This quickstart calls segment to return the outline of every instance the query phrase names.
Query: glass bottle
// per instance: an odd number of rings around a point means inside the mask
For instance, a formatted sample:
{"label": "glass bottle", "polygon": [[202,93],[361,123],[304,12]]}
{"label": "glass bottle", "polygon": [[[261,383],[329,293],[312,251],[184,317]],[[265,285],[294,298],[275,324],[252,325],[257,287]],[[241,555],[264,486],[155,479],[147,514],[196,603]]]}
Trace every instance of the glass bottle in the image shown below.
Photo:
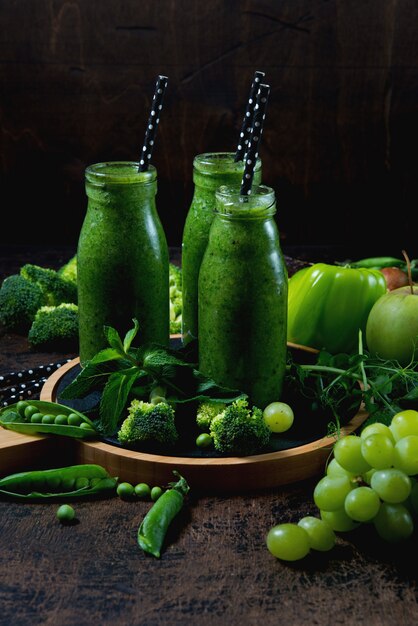
{"label": "glass bottle", "polygon": [[[197,336],[198,306],[198,279],[200,266],[208,241],[210,227],[213,220],[215,208],[215,191],[222,185],[239,185],[243,176],[244,162],[234,162],[235,153],[218,152],[216,153],[204,153],[194,157],[193,168],[194,193],[191,205],[186,218],[183,234],[182,245],[182,328],[183,342],[186,343]],[[261,161],[257,160],[254,175],[254,185],[261,183]]]}
{"label": "glass bottle", "polygon": [[287,349],[287,271],[280,244],[278,229],[274,217],[276,211],[275,194],[272,188],[263,185],[253,187],[251,196],[240,196],[238,187],[230,188],[223,186],[216,192],[217,210],[210,231],[208,244],[201,264],[198,290],[199,306],[198,325],[199,369],[218,383],[247,393],[254,404],[263,410],[270,402],[280,399],[285,372]]}
{"label": "glass bottle", "polygon": [[137,162],[109,162],[90,165],[85,172],[86,193],[88,198],[87,210],[80,234],[77,253],[80,360],[83,364],[107,345],[103,332],[103,325],[113,326],[123,338],[126,332],[133,327],[133,317],[139,321],[138,344],[153,342],[168,344],[169,338],[169,261],[168,248],[164,231],[156,210],[157,172],[151,164],[146,172],[139,172]]}

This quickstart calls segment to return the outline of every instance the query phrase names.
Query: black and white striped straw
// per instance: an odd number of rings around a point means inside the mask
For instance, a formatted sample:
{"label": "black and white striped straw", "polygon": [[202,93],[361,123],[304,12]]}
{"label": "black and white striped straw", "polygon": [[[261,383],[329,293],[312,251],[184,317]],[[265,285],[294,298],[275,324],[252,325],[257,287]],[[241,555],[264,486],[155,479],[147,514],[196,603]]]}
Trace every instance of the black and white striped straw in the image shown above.
{"label": "black and white striped straw", "polygon": [[168,77],[160,74],[157,79],[151,108],[139,162],[139,171],[147,171],[149,166],[160,116],[164,95],[168,81]]}
{"label": "black and white striped straw", "polygon": [[262,135],[268,100],[270,92],[270,85],[261,83],[257,94],[252,127],[250,136],[250,140],[247,152],[245,156],[245,164],[243,176],[241,184],[240,195],[245,196],[251,194],[251,190],[255,165],[257,160],[260,142]]}
{"label": "black and white striped straw", "polygon": [[250,138],[257,92],[258,92],[261,82],[265,75],[265,73],[260,71],[255,71],[254,78],[252,83],[244,117],[239,137],[239,141],[234,160],[236,162],[243,160],[247,151]]}

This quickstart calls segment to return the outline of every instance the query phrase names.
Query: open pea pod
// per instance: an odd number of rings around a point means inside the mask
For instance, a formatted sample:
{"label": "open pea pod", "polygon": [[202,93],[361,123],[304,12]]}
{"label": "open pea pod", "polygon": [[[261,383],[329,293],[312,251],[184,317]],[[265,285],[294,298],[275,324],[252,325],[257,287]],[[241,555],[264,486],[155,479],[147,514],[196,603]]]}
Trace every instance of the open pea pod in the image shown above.
{"label": "open pea pod", "polygon": [[106,469],[101,466],[93,464],[83,464],[54,469],[29,471],[13,474],[0,479],[0,496],[7,498],[22,500],[24,499],[37,500],[71,499],[102,495],[115,495],[118,478],[110,476]]}
{"label": "open pea pod", "polygon": [[26,434],[34,434],[41,433],[59,435],[82,439],[97,438],[98,434],[94,424],[86,415],[74,409],[57,403],[38,400],[23,401],[5,407],[0,410],[0,425],[7,429]]}

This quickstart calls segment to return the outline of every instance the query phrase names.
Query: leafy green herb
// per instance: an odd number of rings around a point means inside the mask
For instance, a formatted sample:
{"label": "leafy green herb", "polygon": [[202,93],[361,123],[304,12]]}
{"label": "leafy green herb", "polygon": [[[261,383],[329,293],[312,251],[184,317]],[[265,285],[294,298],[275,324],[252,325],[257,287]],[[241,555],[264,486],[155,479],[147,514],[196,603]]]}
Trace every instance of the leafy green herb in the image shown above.
{"label": "leafy green herb", "polygon": [[174,350],[158,344],[151,344],[137,348],[132,347],[132,343],[138,331],[138,321],[133,319],[134,326],[126,335],[123,341],[116,330],[111,327],[105,327],[105,334],[110,347],[99,352],[87,363],[74,380],[61,392],[61,398],[66,399],[80,398],[93,391],[102,391],[97,427],[104,435],[111,435],[115,433],[124,411],[130,399],[146,397],[157,384],[167,389],[166,401],[172,404],[204,400],[210,400],[228,403],[245,396],[241,391],[223,387],[201,373],[192,359],[196,356],[195,346],[186,349]]}

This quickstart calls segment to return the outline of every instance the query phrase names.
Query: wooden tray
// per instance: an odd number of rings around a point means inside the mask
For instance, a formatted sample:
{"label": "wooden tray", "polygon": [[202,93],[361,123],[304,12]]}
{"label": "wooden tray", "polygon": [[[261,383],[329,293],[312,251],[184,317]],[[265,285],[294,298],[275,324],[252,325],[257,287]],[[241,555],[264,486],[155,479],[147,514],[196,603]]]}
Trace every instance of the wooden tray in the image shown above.
{"label": "wooden tray", "polygon": [[[172,470],[177,470],[186,477],[192,488],[220,492],[241,492],[256,489],[271,488],[309,478],[324,473],[325,463],[331,452],[335,439],[331,437],[324,437],[304,445],[275,452],[246,457],[198,458],[167,456],[131,451],[107,443],[70,440],[66,443],[71,444],[72,463],[96,463],[102,465],[114,476],[118,476],[120,480],[134,483],[145,482],[151,485],[162,485],[173,480]],[[80,364],[77,358],[63,366],[51,375],[42,388],[40,398],[46,401],[57,401],[58,386],[67,372]],[[368,416],[362,406],[348,424],[341,428],[341,434],[346,435],[355,431]]]}

